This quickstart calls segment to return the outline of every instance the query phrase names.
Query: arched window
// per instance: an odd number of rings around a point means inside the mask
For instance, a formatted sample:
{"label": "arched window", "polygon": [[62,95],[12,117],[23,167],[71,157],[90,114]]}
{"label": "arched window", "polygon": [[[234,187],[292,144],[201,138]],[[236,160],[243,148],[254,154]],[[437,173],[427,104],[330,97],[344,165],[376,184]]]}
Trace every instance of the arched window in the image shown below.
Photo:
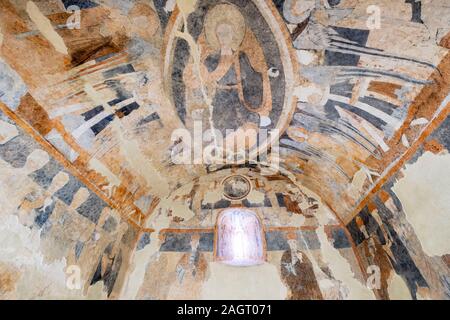
{"label": "arched window", "polygon": [[228,264],[238,266],[246,266],[257,265],[263,263],[265,259],[264,248],[263,232],[261,224],[255,213],[251,210],[238,208],[226,209],[219,217],[217,222],[216,249],[216,260]]}

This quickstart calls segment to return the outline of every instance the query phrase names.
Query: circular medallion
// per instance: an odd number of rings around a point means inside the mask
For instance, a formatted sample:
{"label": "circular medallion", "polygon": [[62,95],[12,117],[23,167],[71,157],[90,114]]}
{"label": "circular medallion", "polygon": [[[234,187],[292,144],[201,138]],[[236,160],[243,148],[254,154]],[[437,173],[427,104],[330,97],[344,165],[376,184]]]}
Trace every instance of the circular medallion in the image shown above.
{"label": "circular medallion", "polygon": [[249,179],[241,175],[233,175],[233,176],[226,177],[222,183],[224,196],[228,199],[233,200],[240,200],[246,197],[250,193],[251,189],[251,183]]}

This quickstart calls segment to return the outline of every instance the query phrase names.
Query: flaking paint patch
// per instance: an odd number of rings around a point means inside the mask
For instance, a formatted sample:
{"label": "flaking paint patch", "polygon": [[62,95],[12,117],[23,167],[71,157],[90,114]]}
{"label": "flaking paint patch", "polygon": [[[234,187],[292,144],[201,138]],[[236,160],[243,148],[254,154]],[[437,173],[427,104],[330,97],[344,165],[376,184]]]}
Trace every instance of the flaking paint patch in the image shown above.
{"label": "flaking paint patch", "polygon": [[265,198],[265,194],[262,192],[257,190],[253,190],[248,194],[247,199],[248,201],[253,204],[259,204],[263,203]]}
{"label": "flaking paint patch", "polygon": [[322,226],[316,230],[321,246],[321,251],[325,261],[327,261],[329,265],[333,265],[333,273],[336,279],[341,281],[348,287],[348,295],[345,299],[352,300],[374,300],[375,298],[374,293],[366,286],[355,278],[355,275],[348,261],[343,257],[341,255],[338,250],[331,245],[328,239],[323,226]]}
{"label": "flaking paint patch", "polygon": [[133,266],[128,274],[121,296],[121,299],[135,299],[137,296],[143,284],[145,284],[145,275],[150,263],[160,258],[160,254],[159,250],[161,245],[161,239],[159,236],[161,230],[170,226],[170,217],[165,214],[161,214],[162,211],[159,206],[155,211],[158,212],[147,223],[147,227],[153,228],[155,231],[150,234],[150,244],[146,246],[143,250],[135,251],[133,260]]}
{"label": "flaking paint patch", "polygon": [[21,99],[28,91],[27,87],[18,74],[0,57],[0,101],[13,110],[16,110],[20,104]]}
{"label": "flaking paint patch", "polygon": [[352,300],[372,300],[376,299],[374,293],[364,284],[357,279],[355,273],[353,272],[350,264],[330,242],[326,234],[324,227],[329,220],[330,213],[326,212],[329,211],[322,205],[321,205],[316,215],[319,222],[320,226],[317,230],[317,234],[320,244],[322,255],[327,264],[333,266],[333,274],[337,280],[339,280],[348,287],[348,295],[345,299]]}
{"label": "flaking paint patch", "polygon": [[28,1],[26,8],[26,12],[27,12],[30,18],[44,37],[48,40],[57,51],[63,54],[67,55],[68,51],[67,47],[64,41],[60,35],[55,31],[50,21],[39,9],[34,2]]}
{"label": "flaking paint patch", "polygon": [[105,165],[95,158],[92,158],[89,162],[89,168],[99,173],[103,176],[106,177],[109,183],[108,187],[112,189],[115,185],[116,186],[118,187],[121,183],[120,179],[109,170]]}
{"label": "flaking paint patch", "polygon": [[298,61],[303,65],[308,65],[310,64],[317,58],[315,54],[309,51],[305,50],[296,50],[297,56]]}
{"label": "flaking paint patch", "polygon": [[121,299],[135,299],[137,295],[142,284],[144,283],[145,275],[149,263],[152,259],[159,251],[160,243],[157,232],[153,232],[150,236],[150,244],[142,250],[134,252],[134,256],[132,259],[133,263],[130,267],[125,285],[124,285],[121,296]]}
{"label": "flaking paint patch", "polygon": [[203,199],[203,203],[215,203],[223,199],[223,193],[220,191],[210,191],[206,192]]}
{"label": "flaking paint patch", "polygon": [[214,300],[226,299],[263,300],[271,299],[276,300],[281,300],[286,298],[288,291],[285,285],[283,284],[277,267],[271,264],[267,263],[258,266],[246,267],[235,267],[216,262],[209,263],[210,275],[208,279],[204,284],[202,291],[202,298]]}
{"label": "flaking paint patch", "polygon": [[165,213],[171,213],[171,217],[176,216],[185,220],[183,221],[187,221],[195,216],[195,214],[189,207],[189,203],[187,199],[182,199],[189,194],[194,186],[193,182],[186,184],[176,190],[168,197],[162,200],[161,201],[157,209]]}
{"label": "flaking paint patch", "polygon": [[0,120],[0,145],[4,144],[8,142],[14,138],[19,135],[19,133],[16,126],[7,122]]}
{"label": "flaking paint patch", "polygon": [[446,174],[450,165],[450,154],[442,154],[436,155],[428,151],[423,154],[414,164],[407,165],[403,172],[403,177],[394,185],[393,190],[401,202],[407,219],[412,226],[416,234],[422,245],[424,252],[430,256],[440,256],[450,253],[450,242],[448,230],[450,230],[450,193],[444,190],[450,190],[450,175]]}
{"label": "flaking paint patch", "polygon": [[170,210],[172,215],[175,216],[182,218],[186,221],[187,221],[195,216],[195,214],[189,207],[187,203],[180,201],[175,201],[171,199],[165,199],[161,201],[159,206],[163,211],[167,211],[166,212]]}
{"label": "flaking paint patch", "polygon": [[100,281],[89,287],[87,294],[87,299],[92,300],[105,300],[107,299],[107,295],[105,287],[103,281]]}
{"label": "flaking paint patch", "polygon": [[194,11],[197,1],[198,0],[177,0],[177,5],[180,10],[186,17],[191,13]]}
{"label": "flaking paint patch", "polygon": [[8,264],[21,270],[21,276],[16,284],[16,289],[14,293],[17,299],[68,299],[82,296],[80,290],[69,290],[66,284],[66,275],[64,271],[66,267],[66,262],[65,258],[46,264],[44,254],[41,249],[40,231],[34,230],[22,225],[16,216],[0,214],[0,241],[2,245],[0,249],[0,262]]}
{"label": "flaking paint patch", "polygon": [[359,193],[362,191],[364,184],[367,179],[367,175],[365,170],[363,169],[361,169],[357,171],[353,177],[351,185],[355,192]]}
{"label": "flaking paint patch", "polygon": [[388,285],[388,289],[389,297],[392,300],[411,300],[412,298],[409,290],[403,278],[394,272],[392,276]]}
{"label": "flaking paint patch", "polygon": [[[123,129],[117,117],[114,118],[111,124],[118,139],[118,143],[122,154],[134,172],[140,173],[144,178],[147,184],[154,194],[158,196],[165,196],[169,194],[169,186],[167,182],[160,174],[151,162],[151,160],[145,157],[136,141],[126,138],[123,133]],[[105,110],[109,110],[113,113],[112,109],[99,92],[98,93],[91,84],[85,84],[84,90],[91,99],[96,103],[103,106]]]}

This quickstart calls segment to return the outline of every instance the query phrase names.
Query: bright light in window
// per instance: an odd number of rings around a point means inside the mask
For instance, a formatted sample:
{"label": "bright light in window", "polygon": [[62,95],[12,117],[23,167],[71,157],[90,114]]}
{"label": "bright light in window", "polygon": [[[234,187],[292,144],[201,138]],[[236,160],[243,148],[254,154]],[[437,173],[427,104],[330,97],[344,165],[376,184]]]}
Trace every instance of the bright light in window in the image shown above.
{"label": "bright light in window", "polygon": [[222,213],[218,221],[217,254],[217,260],[227,264],[238,266],[248,266],[260,264],[264,262],[264,250],[261,225],[255,213],[246,209],[229,209]]}

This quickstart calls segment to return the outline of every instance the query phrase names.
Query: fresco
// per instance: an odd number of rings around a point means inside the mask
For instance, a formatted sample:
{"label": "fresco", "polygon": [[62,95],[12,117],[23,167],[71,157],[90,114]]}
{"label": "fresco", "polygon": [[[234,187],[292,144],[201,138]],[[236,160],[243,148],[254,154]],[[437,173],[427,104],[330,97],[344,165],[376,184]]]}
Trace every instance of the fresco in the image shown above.
{"label": "fresco", "polygon": [[[196,5],[202,10],[190,14],[187,21],[188,34],[179,35],[179,29],[183,27],[180,17],[176,17],[173,28],[170,32],[169,37],[179,37],[177,40],[169,38],[168,51],[172,50],[174,55],[170,68],[167,72],[171,74],[173,100],[182,121],[202,113],[206,115],[212,108],[211,125],[226,134],[224,130],[235,130],[239,128],[262,127],[276,127],[285,108],[289,109],[289,83],[293,78],[292,61],[284,61],[289,59],[289,53],[283,52],[283,45],[279,43],[281,30],[276,30],[271,33],[265,31],[280,27],[274,26],[272,21],[265,21],[265,15],[271,15],[275,18],[272,12],[257,2],[247,1],[238,1],[222,3],[215,1],[202,1]],[[202,49],[199,57],[197,52],[200,45]],[[173,49],[169,46],[173,42]]]}
{"label": "fresco", "polygon": [[[5,245],[0,251],[0,298],[175,299],[226,298],[238,294],[240,298],[307,299],[446,299],[450,298],[448,216],[450,209],[448,169],[450,93],[450,10],[447,0],[398,1],[378,0],[86,0],[1,0],[0,5],[0,232]],[[217,221],[222,211],[236,208],[253,212],[261,223],[264,263],[239,271],[216,260]],[[66,283],[75,269],[70,266],[79,266],[81,277],[76,289]],[[180,164],[175,157],[186,152],[186,161]],[[234,275],[233,281],[222,283],[226,274]],[[219,152],[230,147],[232,156]]]}
{"label": "fresco", "polygon": [[[130,227],[121,219],[117,212],[73,176],[28,135],[15,125],[11,119],[0,112],[0,120],[3,131],[0,147],[1,193],[1,238],[5,245],[0,251],[0,268],[7,285],[5,287],[1,281],[0,299],[42,299],[86,297],[107,297],[111,295],[116,279],[121,267],[120,263],[113,263],[116,275],[110,277],[95,295],[90,286],[98,280],[90,280],[95,267],[92,262],[98,259],[102,260],[100,251],[106,246],[110,257],[114,260],[122,248],[120,240]],[[67,275],[71,268],[80,270],[80,284],[72,290],[66,286]]]}

